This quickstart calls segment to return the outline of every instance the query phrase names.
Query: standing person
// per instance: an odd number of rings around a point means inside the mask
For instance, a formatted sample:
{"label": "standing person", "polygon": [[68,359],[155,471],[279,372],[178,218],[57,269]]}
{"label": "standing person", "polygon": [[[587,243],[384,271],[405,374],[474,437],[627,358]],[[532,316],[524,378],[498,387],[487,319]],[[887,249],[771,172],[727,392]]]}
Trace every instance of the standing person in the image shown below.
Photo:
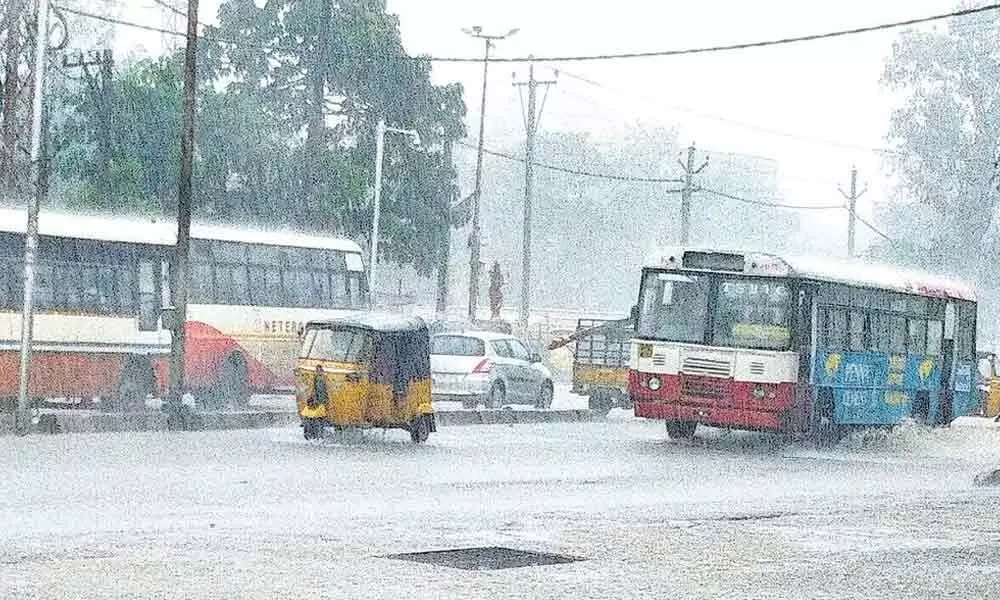
{"label": "standing person", "polygon": [[495,261],[491,269],[490,274],[489,296],[491,315],[491,320],[496,321],[500,320],[500,310],[503,304],[503,294],[502,287],[504,282],[499,263]]}

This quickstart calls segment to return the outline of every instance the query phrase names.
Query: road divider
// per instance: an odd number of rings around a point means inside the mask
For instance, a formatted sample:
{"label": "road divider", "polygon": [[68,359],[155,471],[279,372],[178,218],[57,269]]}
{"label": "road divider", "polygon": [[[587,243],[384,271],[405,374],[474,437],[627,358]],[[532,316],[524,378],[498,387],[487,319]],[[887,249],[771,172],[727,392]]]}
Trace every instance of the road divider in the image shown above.
{"label": "road divider", "polygon": [[[86,410],[52,410],[40,413],[32,420],[31,433],[37,434],[166,431],[170,429],[167,413],[158,411],[127,413],[109,413]],[[600,421],[600,415],[588,410],[531,410],[497,409],[493,410],[471,410],[439,411],[435,413],[438,426],[505,425]],[[284,410],[246,410],[236,411],[186,412],[182,430],[199,431],[241,429],[254,429],[297,425],[299,421],[297,412]],[[11,415],[3,413],[0,417],[0,434],[14,434],[14,422]]]}

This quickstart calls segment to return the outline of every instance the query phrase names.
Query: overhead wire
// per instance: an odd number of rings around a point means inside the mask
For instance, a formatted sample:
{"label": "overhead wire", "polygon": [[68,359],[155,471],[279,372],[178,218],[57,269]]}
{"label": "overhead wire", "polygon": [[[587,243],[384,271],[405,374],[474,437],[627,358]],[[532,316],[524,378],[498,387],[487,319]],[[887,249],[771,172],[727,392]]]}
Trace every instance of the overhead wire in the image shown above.
{"label": "overhead wire", "polygon": [[816,136],[804,135],[767,127],[730,118],[702,111],[686,106],[664,103],[633,91],[623,90],[559,68],[559,74],[588,85],[623,96],[630,97],[642,102],[655,103],[660,108],[735,126],[769,135],[815,144],[852,150],[856,150],[881,154],[895,154],[899,152],[893,149],[872,147]]}
{"label": "overhead wire", "polygon": [[831,205],[797,205],[772,202],[751,199],[709,188],[698,186],[693,190],[706,193],[723,198],[748,204],[777,208],[796,210],[822,210],[841,209],[845,208],[843,204]]}
{"label": "overhead wire", "polygon": [[[727,52],[823,40],[912,26],[999,10],[1000,2],[985,5],[952,10],[948,12],[872,25],[848,28],[818,33],[763,40],[714,45],[662,50],[584,55],[504,57],[490,57],[490,62],[501,63],[607,61],[614,60],[694,55]],[[61,10],[79,16],[170,35],[185,36],[184,32],[148,25],[55,4]],[[202,35],[202,39],[248,48],[255,48],[267,51],[280,50],[291,51],[296,49],[273,45],[268,46],[248,44],[241,41],[222,38],[214,35]],[[407,57],[412,59],[443,63],[483,63],[483,57],[424,56]]]}
{"label": "overhead wire", "polygon": [[[621,181],[641,183],[668,183],[679,184],[684,182],[680,179],[676,178],[650,177],[615,174],[593,171],[549,164],[536,161],[530,163],[536,167],[578,176],[595,178],[616,181]],[[485,154],[524,164],[526,159],[509,153],[483,148]],[[457,144],[470,149],[477,150],[478,146],[475,140],[471,141],[459,140]]]}

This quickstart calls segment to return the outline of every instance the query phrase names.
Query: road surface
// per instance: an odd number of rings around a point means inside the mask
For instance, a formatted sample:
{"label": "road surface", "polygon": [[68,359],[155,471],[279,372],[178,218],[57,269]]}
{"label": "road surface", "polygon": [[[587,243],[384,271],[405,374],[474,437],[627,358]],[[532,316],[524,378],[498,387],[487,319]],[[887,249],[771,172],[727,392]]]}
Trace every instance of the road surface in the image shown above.
{"label": "road surface", "polygon": [[[402,431],[308,444],[296,428],[248,431],[44,436],[4,439],[5,455],[0,471],[0,598],[578,598],[979,598],[1000,590],[1000,490],[972,486],[973,475],[1000,464],[1000,430],[963,427],[934,431],[911,429],[847,440],[841,447],[823,452],[786,445],[768,436],[705,431],[695,443],[668,442],[660,424],[625,418],[596,423],[441,428],[425,446],[414,446]],[[566,564],[487,571],[470,571],[384,558],[388,554],[475,546],[497,546],[565,554],[585,560]]]}

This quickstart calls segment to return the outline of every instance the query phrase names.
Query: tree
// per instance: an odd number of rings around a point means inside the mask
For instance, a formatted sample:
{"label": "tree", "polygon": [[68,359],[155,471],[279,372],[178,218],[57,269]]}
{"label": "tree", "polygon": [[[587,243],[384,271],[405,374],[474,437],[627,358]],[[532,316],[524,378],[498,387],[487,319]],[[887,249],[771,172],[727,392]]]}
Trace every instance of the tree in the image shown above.
{"label": "tree", "polygon": [[22,155],[25,147],[23,141],[27,125],[27,108],[30,103],[31,87],[27,62],[30,58],[28,33],[29,29],[28,0],[9,0],[0,5],[0,89],[0,193],[15,193],[20,189],[19,180],[23,179],[25,161]]}
{"label": "tree", "polygon": [[904,242],[878,244],[875,254],[937,268],[979,266],[982,246],[996,244],[996,231],[990,226],[997,207],[996,173],[997,143],[1000,132],[1000,64],[994,32],[1000,22],[993,12],[979,14],[975,28],[967,27],[967,20],[954,20],[944,29],[930,31],[906,30],[895,43],[881,80],[884,85],[904,98],[891,117],[888,139],[894,150],[888,160],[900,183],[893,203],[883,211],[894,237]]}
{"label": "tree", "polygon": [[371,220],[370,186],[373,180],[376,124],[380,117],[395,126],[417,129],[423,145],[418,149],[394,142],[387,144],[384,194],[386,243],[379,246],[385,256],[412,262],[423,273],[436,266],[441,241],[448,231],[447,207],[454,198],[454,170],[444,158],[446,144],[463,136],[465,108],[460,85],[435,86],[430,83],[430,61],[409,57],[402,47],[396,17],[385,12],[385,0],[269,0],[260,6],[253,0],[228,0],[220,6],[218,26],[208,31],[211,37],[240,40],[241,44],[206,43],[206,67],[213,78],[227,78],[226,95],[256,99],[298,159],[285,185],[285,195],[297,201],[287,203],[300,225],[314,229],[337,230],[368,239]]}

